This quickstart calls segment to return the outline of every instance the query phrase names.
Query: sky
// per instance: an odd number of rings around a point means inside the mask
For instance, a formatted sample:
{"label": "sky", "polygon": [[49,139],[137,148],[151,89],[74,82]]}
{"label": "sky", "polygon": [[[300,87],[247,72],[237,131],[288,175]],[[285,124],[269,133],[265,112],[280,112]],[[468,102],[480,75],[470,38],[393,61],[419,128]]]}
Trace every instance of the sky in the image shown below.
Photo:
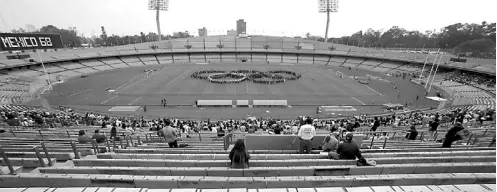
{"label": "sky", "polygon": [[[326,13],[318,13],[318,0],[169,0],[169,10],[165,12],[160,12],[160,22],[162,34],[170,34],[177,31],[188,31],[198,36],[198,28],[206,27],[209,35],[226,35],[226,29],[236,29],[236,19],[244,19],[247,23],[247,33],[280,36],[304,36],[308,32],[313,35],[324,36],[326,27]],[[0,32],[9,32],[14,28],[25,27],[29,24],[37,28],[47,25],[53,25],[60,28],[76,27],[79,33],[85,36],[97,35],[101,33],[100,27],[104,26],[108,35],[133,35],[141,33],[157,32],[156,17],[156,12],[148,9],[148,0],[0,0]],[[329,37],[338,37],[352,34],[358,31],[370,28],[387,30],[393,26],[397,26],[410,30],[422,31],[440,29],[448,25],[456,23],[467,23],[496,22],[495,8],[497,4],[496,0],[474,0],[468,1],[452,0],[340,0],[338,12],[330,14]]]}

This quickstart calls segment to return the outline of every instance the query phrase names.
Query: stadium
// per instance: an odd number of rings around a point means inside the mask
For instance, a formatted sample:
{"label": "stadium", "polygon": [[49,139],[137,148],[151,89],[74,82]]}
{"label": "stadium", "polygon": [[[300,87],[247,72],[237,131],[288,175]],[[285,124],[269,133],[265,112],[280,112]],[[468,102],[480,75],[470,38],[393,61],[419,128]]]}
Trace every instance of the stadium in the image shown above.
{"label": "stadium", "polygon": [[[460,57],[448,52],[372,47],[346,45],[342,43],[316,41],[305,38],[259,35],[213,36],[178,38],[125,45],[70,49],[57,47],[59,34],[38,34],[52,37],[54,47],[14,54],[8,47],[35,45],[37,34],[1,33],[4,53],[0,54],[1,104],[2,121],[0,125],[0,191],[311,191],[496,191],[495,118],[495,58]],[[343,144],[354,144],[360,151],[359,156],[347,160],[338,152],[336,158],[322,146],[331,137],[336,136],[338,148]],[[244,169],[232,168],[233,154],[241,146],[250,156]],[[303,139],[301,130],[310,124],[316,132],[310,140]],[[104,140],[94,136],[85,143],[80,139],[93,132]],[[173,128],[175,147],[166,135]],[[310,145],[308,151],[303,153],[305,145]]]}

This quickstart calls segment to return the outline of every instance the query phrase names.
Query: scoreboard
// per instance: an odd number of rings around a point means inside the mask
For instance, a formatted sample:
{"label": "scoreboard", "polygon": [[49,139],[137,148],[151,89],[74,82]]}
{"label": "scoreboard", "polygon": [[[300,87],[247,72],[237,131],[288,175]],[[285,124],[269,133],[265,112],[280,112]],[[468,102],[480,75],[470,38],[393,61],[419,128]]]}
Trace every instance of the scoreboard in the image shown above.
{"label": "scoreboard", "polygon": [[52,49],[63,48],[63,44],[61,38],[59,34],[54,34],[32,33],[0,33],[0,51],[8,51],[23,50],[46,49]]}

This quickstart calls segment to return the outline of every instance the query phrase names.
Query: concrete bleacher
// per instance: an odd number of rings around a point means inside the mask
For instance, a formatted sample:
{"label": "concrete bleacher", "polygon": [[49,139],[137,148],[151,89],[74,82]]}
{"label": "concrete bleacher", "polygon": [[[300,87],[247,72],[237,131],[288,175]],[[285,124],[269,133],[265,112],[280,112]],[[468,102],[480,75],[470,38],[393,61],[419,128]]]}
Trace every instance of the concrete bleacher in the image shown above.
{"label": "concrete bleacher", "polygon": [[376,72],[384,73],[391,70],[393,68],[386,68],[381,66],[377,66],[372,68],[369,70]]}
{"label": "concrete bleacher", "polygon": [[119,59],[115,58],[101,58],[103,59],[98,59],[102,62],[106,64],[112,65],[119,64],[123,64],[123,61]]}
{"label": "concrete bleacher", "polygon": [[89,59],[91,60],[83,60],[79,62],[85,66],[92,67],[97,66],[106,65],[106,64],[98,60],[94,59]]}
{"label": "concrete bleacher", "polygon": [[437,185],[415,186],[382,186],[360,187],[338,187],[316,188],[282,188],[260,189],[233,188],[231,189],[166,189],[133,188],[113,187],[102,187],[62,188],[10,188],[0,189],[0,192],[8,191],[17,192],[64,192],[68,191],[75,192],[106,192],[110,191],[115,192],[160,192],[164,191],[171,192],[248,192],[310,192],[326,192],[330,191],[335,192],[376,192],[380,191],[385,192],[410,192],[414,191],[419,192],[456,192],[460,191],[483,192],[495,191],[497,185],[493,184],[477,185]]}
{"label": "concrete bleacher", "polygon": [[[100,146],[107,149],[106,153],[99,151],[95,153],[90,145],[78,144],[79,151],[90,151],[79,159],[73,158],[65,163],[56,158],[64,154],[73,154],[68,146],[68,141],[74,140],[77,130],[69,129],[56,129],[51,131],[19,130],[0,135],[0,145],[5,145],[4,149],[17,167],[39,167],[30,172],[17,171],[15,175],[0,174],[0,186],[9,188],[26,187],[50,187],[59,190],[70,189],[66,187],[119,187],[134,191],[140,188],[155,189],[181,189],[197,191],[210,189],[218,191],[232,191],[236,188],[276,191],[281,190],[298,190],[305,188],[315,191],[344,190],[349,191],[353,189],[361,191],[378,189],[417,189],[421,191],[435,188],[431,185],[444,185],[436,188],[454,191],[463,191],[469,189],[495,191],[495,147],[457,146],[450,148],[441,148],[434,146],[427,148],[419,147],[422,143],[392,140],[386,143],[389,149],[363,149],[362,153],[365,158],[376,161],[376,166],[357,167],[355,160],[331,160],[320,154],[318,150],[313,150],[313,154],[298,154],[296,149],[272,150],[248,150],[251,155],[250,169],[228,169],[229,160],[225,137],[219,137],[213,133],[193,133],[179,142],[188,146],[174,149],[170,148],[153,132],[139,132],[119,144],[111,144]],[[41,141],[51,143],[49,148],[50,156],[58,162],[53,166],[42,166],[34,152],[29,152],[31,146]],[[245,138],[247,133],[235,132],[234,138]],[[12,153],[25,153],[25,157],[16,157]],[[364,138],[363,145],[369,145],[369,138]],[[103,134],[108,134],[109,129],[102,129]],[[129,131],[117,134],[129,135]],[[33,140],[37,135],[43,139]],[[258,139],[265,136],[252,137]],[[92,130],[90,127],[83,130]],[[467,186],[459,188],[454,186]]]}
{"label": "concrete bleacher", "polygon": [[395,68],[399,67],[399,64],[387,63],[383,63],[378,66],[380,66],[384,68]]}
{"label": "concrete bleacher", "polygon": [[462,84],[457,82],[447,81],[435,81],[432,85],[439,87],[444,91],[449,94],[452,99],[452,106],[465,105],[473,105],[469,109],[470,111],[483,110],[488,109],[486,108],[495,109],[496,104],[495,101],[495,97],[487,92],[475,87],[467,85]]}

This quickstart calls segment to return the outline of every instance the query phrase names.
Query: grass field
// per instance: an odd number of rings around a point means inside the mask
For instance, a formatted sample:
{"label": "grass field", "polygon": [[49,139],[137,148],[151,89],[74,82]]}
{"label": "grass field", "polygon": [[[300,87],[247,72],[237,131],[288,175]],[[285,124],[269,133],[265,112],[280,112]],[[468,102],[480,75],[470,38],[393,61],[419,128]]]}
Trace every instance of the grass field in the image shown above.
{"label": "grass field", "polygon": [[[141,110],[125,112],[112,112],[119,114],[141,114],[153,116],[168,116],[198,118],[204,117],[221,118],[233,117],[237,119],[248,114],[260,116],[287,117],[301,115],[315,115],[317,106],[334,106],[343,105],[352,106],[358,110],[354,112],[343,112],[343,115],[366,113],[377,113],[382,112],[378,106],[368,106],[372,105],[379,105],[390,102],[403,104],[408,101],[415,100],[417,94],[421,98],[411,107],[418,108],[435,105],[435,102],[423,98],[425,92],[423,88],[397,77],[387,77],[378,73],[352,70],[345,68],[332,68],[328,69],[321,66],[305,66],[301,65],[293,66],[276,64],[248,63],[215,63],[207,65],[198,65],[189,63],[177,64],[165,66],[161,65],[136,68],[129,68],[93,74],[86,78],[75,78],[54,87],[52,91],[45,96],[52,106],[70,106],[77,109],[106,112],[114,106],[142,106],[147,105],[147,114]],[[207,69],[226,70],[251,69],[263,71],[274,69],[284,69],[302,74],[302,79],[271,85],[246,82],[235,84],[217,84],[191,77],[192,73]],[[241,109],[221,108],[192,108],[195,100],[211,100],[287,100],[294,108],[245,108]],[[367,75],[380,76],[386,80],[373,80],[367,85],[361,84],[347,76],[356,76],[366,78]],[[163,108],[160,102],[164,97],[170,105],[188,105],[183,107]],[[159,69],[146,79],[144,69]],[[340,78],[335,75],[337,70],[345,74],[345,78]],[[116,91],[110,94],[107,90],[112,89]],[[393,88],[393,83],[397,84],[398,89]]]}

